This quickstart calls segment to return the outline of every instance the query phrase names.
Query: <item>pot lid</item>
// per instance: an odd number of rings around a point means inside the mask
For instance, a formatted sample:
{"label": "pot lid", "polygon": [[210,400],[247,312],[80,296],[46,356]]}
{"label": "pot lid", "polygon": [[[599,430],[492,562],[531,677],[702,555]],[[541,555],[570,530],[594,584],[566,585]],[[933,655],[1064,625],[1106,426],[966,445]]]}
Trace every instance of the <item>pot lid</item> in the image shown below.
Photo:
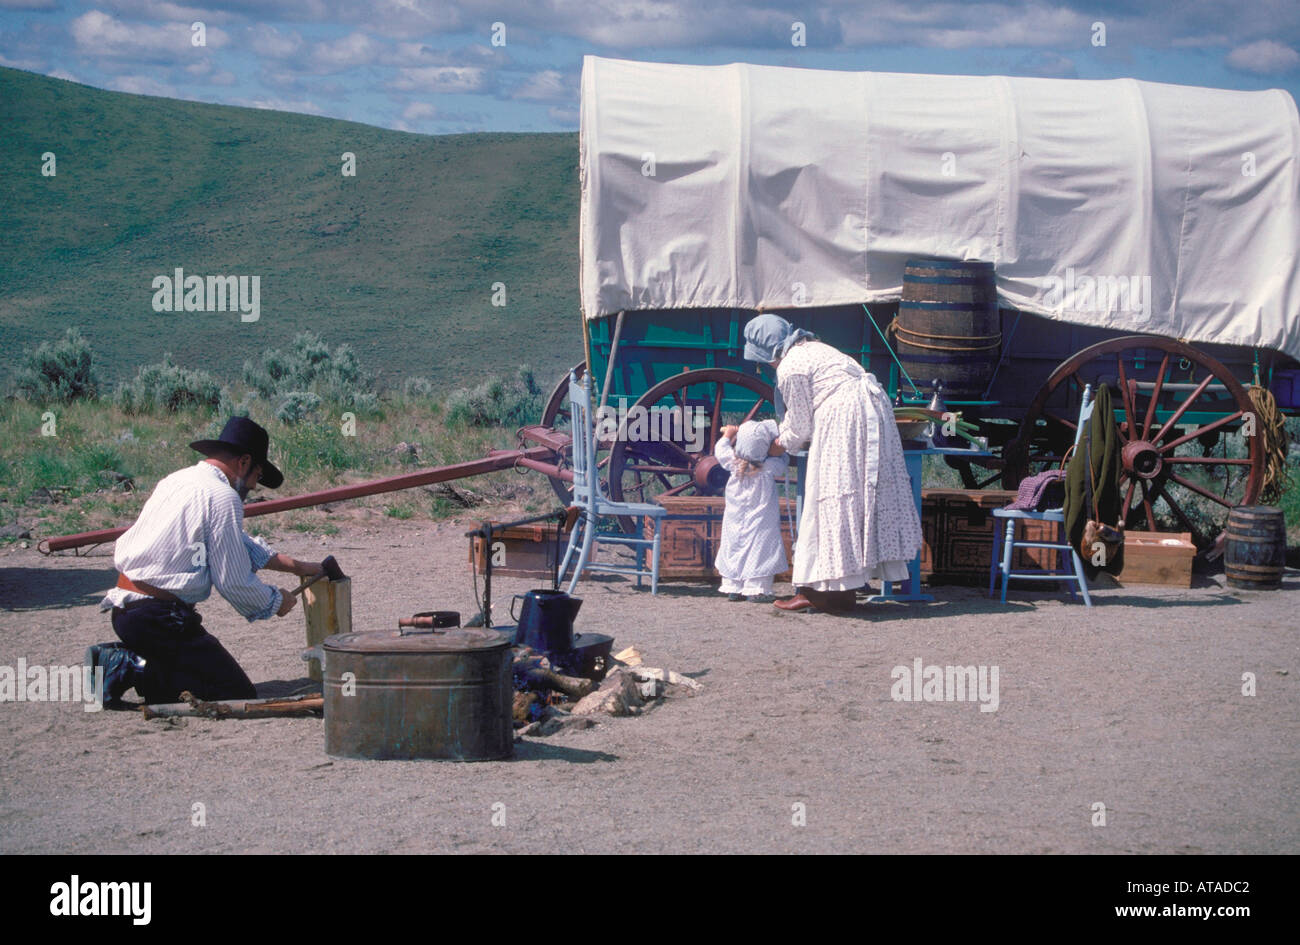
{"label": "pot lid", "polygon": [[432,632],[425,630],[400,630],[396,629],[338,634],[328,637],[323,644],[325,650],[341,652],[388,653],[448,652],[481,651],[507,647],[512,644],[512,637],[493,629],[456,627]]}

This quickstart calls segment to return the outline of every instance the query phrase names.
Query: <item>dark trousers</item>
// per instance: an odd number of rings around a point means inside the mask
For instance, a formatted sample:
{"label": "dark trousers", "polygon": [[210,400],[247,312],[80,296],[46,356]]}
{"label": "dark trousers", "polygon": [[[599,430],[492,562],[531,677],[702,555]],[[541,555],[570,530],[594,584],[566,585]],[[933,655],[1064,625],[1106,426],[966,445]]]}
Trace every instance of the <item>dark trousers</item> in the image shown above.
{"label": "dark trousers", "polygon": [[181,691],[188,691],[201,700],[257,698],[255,687],[234,658],[202,625],[200,616],[192,605],[158,600],[137,601],[124,608],[115,608],[111,614],[114,632],[128,648],[146,660],[146,666],[134,685],[138,694],[149,704],[179,702]]}

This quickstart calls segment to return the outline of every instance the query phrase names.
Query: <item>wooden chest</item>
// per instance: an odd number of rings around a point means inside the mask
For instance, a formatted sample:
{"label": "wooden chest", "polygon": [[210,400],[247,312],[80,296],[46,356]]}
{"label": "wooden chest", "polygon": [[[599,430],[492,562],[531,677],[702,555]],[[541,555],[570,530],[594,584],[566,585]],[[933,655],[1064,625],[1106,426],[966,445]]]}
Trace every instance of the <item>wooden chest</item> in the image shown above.
{"label": "wooden chest", "polygon": [[[493,535],[492,562],[494,575],[544,578],[549,581],[552,576],[554,563],[563,560],[569,536],[567,531],[560,534],[557,559],[556,533],[557,523],[543,522],[509,528]],[[476,573],[483,574],[485,570],[483,538],[474,537],[468,554]]]}
{"label": "wooden chest", "polygon": [[[665,578],[710,580],[718,577],[714,566],[722,531],[722,516],[725,506],[725,497],[682,497],[672,496],[655,500],[669,511],[663,520],[660,559],[660,577]],[[794,558],[787,516],[793,514],[794,499],[781,499],[782,530],[788,561]],[[777,576],[777,581],[788,581],[791,575],[789,571]],[[652,537],[652,523],[646,522],[646,537]]]}
{"label": "wooden chest", "polygon": [[[1016,492],[999,490],[972,491],[936,489],[923,491],[923,517],[922,579],[931,583],[986,586],[993,549],[993,510],[1013,502]],[[670,497],[656,500],[670,512],[664,519],[660,561],[661,578],[710,580],[718,578],[713,566],[721,536],[722,514],[725,507],[724,497]],[[1056,552],[1045,549],[1018,549],[1015,564],[1016,569],[1057,568]],[[1019,536],[1036,541],[1057,541],[1057,527],[1053,522],[1018,522]],[[794,560],[787,513],[794,501],[782,499],[782,528],[788,559]],[[1052,582],[1034,582],[1037,589],[1050,589]],[[788,571],[777,580],[790,580]],[[653,533],[647,526],[647,538]]]}
{"label": "wooden chest", "polygon": [[[1004,490],[985,490],[927,489],[922,491],[922,522],[924,542],[921,566],[922,579],[930,583],[987,586],[990,564],[994,552],[994,521],[992,510],[1003,507],[1015,500],[1016,492]],[[1058,552],[1047,549],[1017,549],[1014,570],[1046,569],[1055,571],[1059,566]],[[1016,522],[1018,537],[1029,541],[1057,541],[1059,536],[1057,523],[1025,521]],[[1035,582],[1038,589],[1050,588],[1053,582]]]}
{"label": "wooden chest", "polygon": [[1189,533],[1157,533],[1134,530],[1125,533],[1123,568],[1117,579],[1121,585],[1140,584],[1158,584],[1191,587],[1193,561],[1197,552]]}

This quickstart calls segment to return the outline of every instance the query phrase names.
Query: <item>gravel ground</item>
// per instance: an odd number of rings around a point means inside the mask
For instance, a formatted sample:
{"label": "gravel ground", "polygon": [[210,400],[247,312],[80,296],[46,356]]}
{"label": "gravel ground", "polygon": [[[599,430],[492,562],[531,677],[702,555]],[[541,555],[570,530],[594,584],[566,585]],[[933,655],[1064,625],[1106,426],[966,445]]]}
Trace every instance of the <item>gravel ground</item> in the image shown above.
{"label": "gravel ground", "polygon": [[[689,673],[704,685],[699,695],[667,701],[640,717],[602,719],[594,728],[521,741],[511,762],[476,763],[335,761],[325,754],[320,719],[144,721],[136,712],[89,713],[72,703],[1,702],[0,853],[485,852],[1296,853],[1300,848],[1300,699],[1295,616],[1300,575],[1291,571],[1281,592],[1239,592],[1205,579],[1191,590],[1138,587],[1097,589],[1091,611],[1048,594],[1020,594],[1007,606],[989,602],[976,589],[936,588],[933,604],[860,604],[851,616],[781,614],[769,605],[730,603],[705,585],[665,584],[656,598],[620,579],[583,581],[577,630],[604,632],[643,651],[647,664]],[[329,541],[293,534],[278,536],[277,549],[309,560],[334,552],[352,577],[355,629],[392,628],[397,617],[432,608],[475,612],[462,525],[350,521]],[[0,666],[79,663],[85,645],[114,638],[96,603],[114,578],[110,553],[48,559],[13,545],[0,552]],[[200,606],[206,624],[240,660],[266,696],[302,685],[303,619],[299,610],[280,620],[247,624],[218,598]],[[985,713],[977,702],[894,702],[892,668],[922,663],[998,667],[998,708]],[[534,582],[499,579],[493,596],[500,603]],[[1257,695],[1243,696],[1243,672],[1256,675]],[[1093,826],[1095,804],[1105,804],[1105,826]],[[195,804],[204,804],[205,826],[193,825]]]}

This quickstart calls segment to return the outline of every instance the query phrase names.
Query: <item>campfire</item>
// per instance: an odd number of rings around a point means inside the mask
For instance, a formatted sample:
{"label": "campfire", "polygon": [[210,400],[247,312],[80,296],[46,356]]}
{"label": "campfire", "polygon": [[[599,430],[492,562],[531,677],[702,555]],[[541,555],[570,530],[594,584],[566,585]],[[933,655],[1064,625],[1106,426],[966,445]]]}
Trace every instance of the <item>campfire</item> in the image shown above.
{"label": "campfire", "polygon": [[634,647],[629,647],[610,657],[607,667],[596,670],[599,675],[571,676],[556,671],[547,655],[525,645],[516,645],[514,649],[513,673],[515,688],[513,714],[516,736],[548,736],[572,727],[585,728],[594,725],[599,715],[622,716],[637,715],[661,703],[665,698],[677,695],[694,695],[702,687],[697,681],[670,670],[644,666],[642,654]]}

